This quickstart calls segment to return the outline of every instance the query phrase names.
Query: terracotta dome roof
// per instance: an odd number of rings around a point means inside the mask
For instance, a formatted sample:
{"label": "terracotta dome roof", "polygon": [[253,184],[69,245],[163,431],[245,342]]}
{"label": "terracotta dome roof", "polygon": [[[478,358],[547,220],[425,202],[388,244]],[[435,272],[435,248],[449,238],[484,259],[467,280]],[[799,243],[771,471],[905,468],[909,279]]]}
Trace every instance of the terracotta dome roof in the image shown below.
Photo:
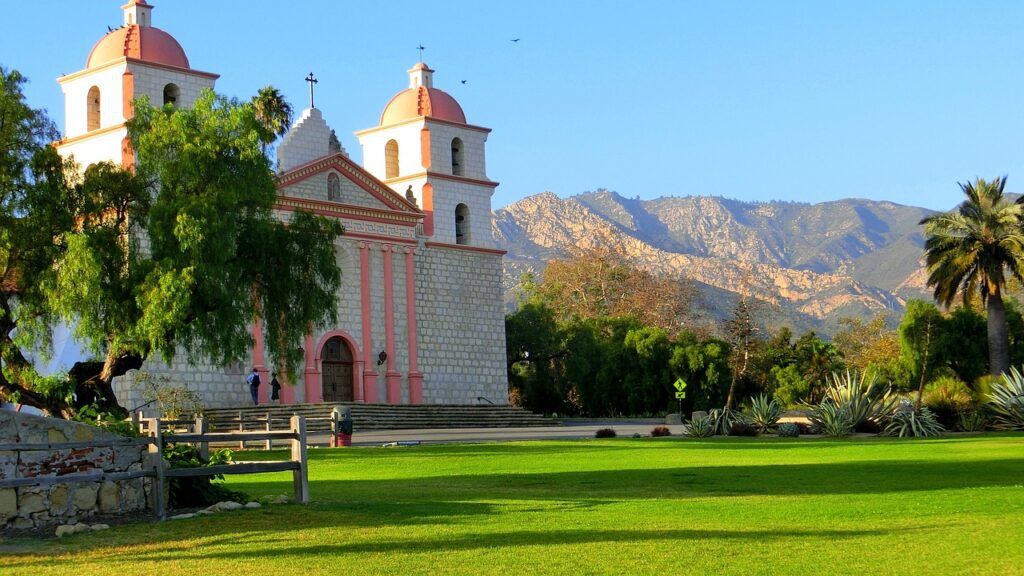
{"label": "terracotta dome roof", "polygon": [[97,67],[122,57],[128,57],[144,61],[184,68],[190,68],[188,59],[180,44],[169,34],[161,29],[149,26],[136,25],[125,26],[108,33],[95,45],[87,60],[87,68]]}
{"label": "terracotta dome roof", "polygon": [[406,120],[418,117],[427,117],[465,124],[466,118],[460,104],[450,95],[440,89],[420,87],[406,89],[394,96],[384,109],[380,121],[381,126],[389,125]]}

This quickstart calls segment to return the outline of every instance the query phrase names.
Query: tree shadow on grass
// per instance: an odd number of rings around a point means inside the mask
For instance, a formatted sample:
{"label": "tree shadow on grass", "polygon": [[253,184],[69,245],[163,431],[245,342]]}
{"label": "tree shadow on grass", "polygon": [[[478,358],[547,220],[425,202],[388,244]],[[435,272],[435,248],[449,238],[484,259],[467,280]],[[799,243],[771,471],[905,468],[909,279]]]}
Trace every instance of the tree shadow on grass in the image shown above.
{"label": "tree shadow on grass", "polygon": [[[588,529],[564,530],[536,530],[465,534],[457,537],[401,538],[363,542],[345,542],[295,547],[295,542],[284,539],[259,553],[261,557],[342,556],[348,554],[411,554],[484,550],[538,546],[602,544],[635,544],[647,542],[681,543],[706,543],[717,540],[733,542],[737,545],[796,539],[810,539],[831,542],[855,538],[884,536],[894,534],[887,530],[727,530],[701,529],[615,530],[614,529],[594,530]],[[253,552],[244,550],[219,550],[188,554],[174,554],[161,551],[136,555],[137,559],[143,561],[223,560],[253,558]]]}
{"label": "tree shadow on grass", "polygon": [[[132,562],[174,562],[282,557],[291,558],[333,556],[342,557],[347,554],[408,554],[467,551],[538,546],[662,542],[666,543],[728,541],[738,545],[797,539],[810,539],[831,542],[857,538],[887,536],[895,533],[888,530],[718,530],[712,529],[602,530],[580,529],[508,531],[425,538],[398,537],[394,539],[345,543],[343,535],[337,543],[304,546],[280,532],[263,533],[247,528],[214,538],[205,538],[200,546],[194,541],[163,542],[158,550],[132,551]],[[75,560],[42,555],[21,558],[17,561],[3,564],[9,567],[58,566],[66,563],[69,568],[75,565]],[[94,561],[118,557],[124,551],[114,548],[102,558],[90,559]],[[252,551],[250,545],[258,546],[259,552]],[[222,545],[230,545],[236,549],[223,549]],[[908,531],[904,528],[898,531],[903,534]]]}
{"label": "tree shadow on grass", "polygon": [[655,497],[686,498],[763,495],[784,496],[827,495],[863,495],[1019,485],[1024,474],[1024,457],[1014,459],[935,461],[880,460],[818,463],[718,466],[695,465],[653,469],[589,470],[539,473],[466,474],[395,479],[311,481],[311,494],[323,501],[378,501],[384,499],[413,500],[419,497],[430,500],[456,497],[459,501],[510,499],[606,499],[625,500]]}
{"label": "tree shadow on grass", "polygon": [[[485,473],[377,480],[345,480],[341,470],[339,479],[310,481],[313,504],[306,507],[269,508],[145,526],[144,530],[113,530],[102,538],[83,535],[63,544],[48,543],[36,553],[0,562],[0,567],[49,565],[58,561],[74,567],[74,553],[55,559],[54,552],[99,550],[104,557],[114,557],[126,547],[160,543],[161,551],[137,551],[154,559],[178,559],[206,541],[213,547],[225,539],[286,537],[288,532],[328,528],[339,530],[418,525],[448,525],[473,522],[504,513],[506,501],[522,513],[530,501],[541,502],[532,512],[559,514],[639,500],[663,501],[756,496],[809,496],[911,494],[928,491],[1019,486],[1024,475],[1024,457],[999,459],[907,461],[895,460],[720,466],[691,465],[662,468],[609,469],[531,473]],[[297,548],[302,554],[430,550],[446,546],[469,548],[513,544],[528,545],[564,541],[581,543],[649,540],[728,539],[826,536],[832,531],[792,532],[773,530],[770,534],[738,530],[557,530],[492,534],[470,534],[452,543],[438,538],[386,543],[345,543]],[[260,490],[290,491],[290,481],[259,484]],[[869,531],[837,531],[835,538],[877,534]],[[232,482],[231,488],[245,490],[247,484]],[[187,535],[178,522],[190,522]],[[189,557],[206,558],[204,553],[196,553]],[[295,549],[270,553],[296,553]]]}

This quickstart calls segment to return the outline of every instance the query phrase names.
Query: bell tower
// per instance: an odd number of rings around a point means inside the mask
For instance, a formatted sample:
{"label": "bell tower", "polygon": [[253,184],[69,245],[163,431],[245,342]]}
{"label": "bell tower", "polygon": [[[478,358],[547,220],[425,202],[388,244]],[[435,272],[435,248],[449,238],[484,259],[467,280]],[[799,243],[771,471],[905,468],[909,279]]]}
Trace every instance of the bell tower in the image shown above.
{"label": "bell tower", "polygon": [[88,57],[85,69],[57,79],[65,96],[65,117],[64,138],[56,144],[63,157],[72,156],[83,169],[95,162],[110,161],[126,167],[134,164],[134,156],[128,143],[126,123],[133,115],[133,101],[142,96],[147,96],[151,105],[191,106],[204,88],[213,89],[217,75],[192,69],[184,50],[170,34],[152,25],[153,6],[144,0],[131,0],[122,7],[124,25],[110,31],[96,43]]}
{"label": "bell tower", "polygon": [[433,70],[420,61],[408,71],[409,87],[394,96],[384,109],[377,127],[356,132],[363,150],[364,168],[403,196],[410,195],[426,213],[423,232],[427,239],[438,243],[483,248],[495,248],[491,227],[491,197],[498,184],[486,177],[485,145],[490,129],[469,124],[460,105],[452,96],[433,86]]}

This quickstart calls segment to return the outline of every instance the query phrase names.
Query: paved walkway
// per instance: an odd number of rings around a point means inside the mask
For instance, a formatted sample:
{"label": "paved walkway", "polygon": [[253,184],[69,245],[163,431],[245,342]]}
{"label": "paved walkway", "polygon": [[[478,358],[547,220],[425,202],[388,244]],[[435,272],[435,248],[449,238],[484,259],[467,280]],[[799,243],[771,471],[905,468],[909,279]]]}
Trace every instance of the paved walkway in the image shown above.
{"label": "paved walkway", "polygon": [[[357,432],[353,435],[353,446],[380,446],[394,442],[445,443],[494,442],[532,440],[593,438],[597,430],[603,428],[613,428],[620,437],[627,437],[637,434],[648,436],[657,423],[633,423],[617,421],[618,422],[575,424],[547,427],[501,428],[414,429],[410,430],[389,430]],[[320,446],[329,444],[329,435],[324,433],[310,434],[310,444]],[[673,435],[682,435],[683,425],[670,425],[669,429]]]}

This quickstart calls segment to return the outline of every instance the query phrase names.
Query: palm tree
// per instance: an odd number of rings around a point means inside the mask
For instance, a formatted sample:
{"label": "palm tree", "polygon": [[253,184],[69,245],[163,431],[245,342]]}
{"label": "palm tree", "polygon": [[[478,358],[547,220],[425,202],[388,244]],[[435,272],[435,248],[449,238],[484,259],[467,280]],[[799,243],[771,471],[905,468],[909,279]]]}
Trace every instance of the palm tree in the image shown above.
{"label": "palm tree", "polygon": [[277,138],[285,135],[290,127],[292,120],[293,110],[280,91],[275,87],[268,85],[258,91],[257,95],[252,98],[252,104],[257,118],[268,133],[263,142],[263,152]]}
{"label": "palm tree", "polygon": [[1005,310],[1002,295],[1008,280],[1012,277],[1021,280],[1024,263],[1024,230],[1022,226],[1024,206],[1004,198],[1005,176],[989,182],[981,179],[960,186],[967,197],[956,212],[933,215],[922,220],[926,234],[925,251],[929,286],[933,287],[936,300],[948,309],[959,292],[966,303],[972,293],[977,293],[988,310],[987,325],[990,368],[992,375],[998,376],[1009,369],[1009,345]]}

